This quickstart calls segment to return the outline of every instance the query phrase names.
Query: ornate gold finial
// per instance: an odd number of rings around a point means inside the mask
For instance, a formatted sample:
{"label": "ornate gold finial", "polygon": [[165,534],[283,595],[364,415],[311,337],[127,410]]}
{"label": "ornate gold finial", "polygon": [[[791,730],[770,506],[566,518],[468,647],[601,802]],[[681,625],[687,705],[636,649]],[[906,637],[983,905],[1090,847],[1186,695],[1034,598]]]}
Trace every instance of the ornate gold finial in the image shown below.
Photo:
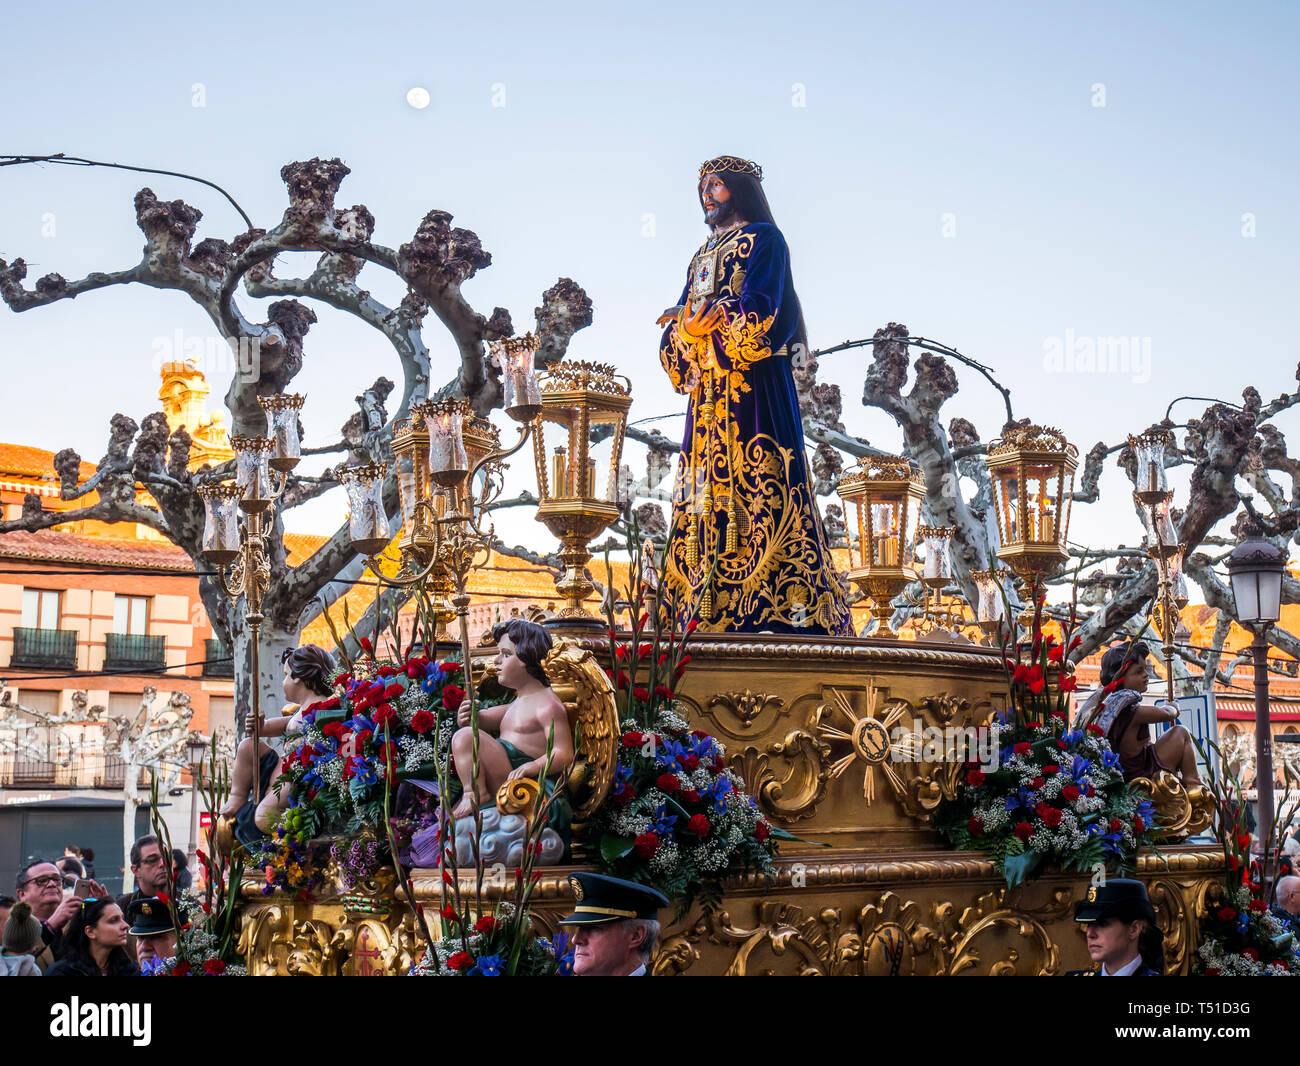
{"label": "ornate gold finial", "polygon": [[701,165],[698,177],[702,179],[705,175],[729,172],[748,174],[754,177],[760,182],[762,181],[762,171],[760,166],[753,162],[735,156],[725,155],[707,161]]}

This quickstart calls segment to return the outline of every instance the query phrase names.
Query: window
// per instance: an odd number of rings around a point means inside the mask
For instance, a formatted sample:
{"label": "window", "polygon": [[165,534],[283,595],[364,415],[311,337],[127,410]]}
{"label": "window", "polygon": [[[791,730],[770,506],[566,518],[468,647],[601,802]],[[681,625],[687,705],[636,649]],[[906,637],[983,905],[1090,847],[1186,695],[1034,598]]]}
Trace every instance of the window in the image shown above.
{"label": "window", "polygon": [[58,630],[59,626],[59,600],[60,594],[57,590],[23,589],[22,626],[26,628]]}
{"label": "window", "polygon": [[143,635],[148,631],[148,609],[149,597],[116,595],[114,601],[114,633],[122,634]]}

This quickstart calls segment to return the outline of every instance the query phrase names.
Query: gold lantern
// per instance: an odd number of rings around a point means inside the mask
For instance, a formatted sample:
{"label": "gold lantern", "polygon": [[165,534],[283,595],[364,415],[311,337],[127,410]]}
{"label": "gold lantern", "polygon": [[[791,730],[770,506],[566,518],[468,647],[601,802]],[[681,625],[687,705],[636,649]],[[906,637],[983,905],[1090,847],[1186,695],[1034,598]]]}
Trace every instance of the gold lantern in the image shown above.
{"label": "gold lantern", "polygon": [[[595,589],[583,570],[590,559],[589,542],[619,516],[618,475],[630,401],[630,381],[607,364],[566,360],[544,372],[540,387],[540,412],[535,421],[533,439],[540,504],[536,517],[561,541],[565,572],[555,585],[567,603],[555,616],[558,621],[587,625],[600,624],[581,604]],[[591,429],[602,424],[613,426],[611,457],[604,486],[598,486],[597,463],[589,454]],[[553,454],[548,455],[548,423],[561,431]]]}
{"label": "gold lantern", "polygon": [[920,502],[924,495],[924,480],[906,458],[897,456],[866,456],[859,461],[859,468],[842,477],[837,490],[845,502],[856,507],[858,537],[857,564],[846,576],[872,600],[872,613],[878,622],[876,636],[895,636],[888,622],[893,612],[890,601],[910,583],[919,579],[913,563],[914,538]]}
{"label": "gold lantern", "polygon": [[1077,467],[1077,450],[1057,429],[1029,424],[1015,426],[991,444],[986,462],[991,477],[1001,545],[997,553],[1022,581],[1028,606],[1022,622],[1032,614],[1032,607],[1040,594],[1044,578],[1056,572],[1070,556],[1066,547],[1074,473]]}

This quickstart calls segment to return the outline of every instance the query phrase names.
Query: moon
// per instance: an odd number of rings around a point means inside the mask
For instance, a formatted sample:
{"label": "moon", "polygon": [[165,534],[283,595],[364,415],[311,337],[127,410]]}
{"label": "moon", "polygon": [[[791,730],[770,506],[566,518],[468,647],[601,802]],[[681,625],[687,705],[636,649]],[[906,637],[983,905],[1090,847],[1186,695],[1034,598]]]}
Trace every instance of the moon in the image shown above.
{"label": "moon", "polygon": [[406,95],[407,104],[416,109],[424,109],[430,104],[430,94],[424,87],[415,87],[410,89]]}

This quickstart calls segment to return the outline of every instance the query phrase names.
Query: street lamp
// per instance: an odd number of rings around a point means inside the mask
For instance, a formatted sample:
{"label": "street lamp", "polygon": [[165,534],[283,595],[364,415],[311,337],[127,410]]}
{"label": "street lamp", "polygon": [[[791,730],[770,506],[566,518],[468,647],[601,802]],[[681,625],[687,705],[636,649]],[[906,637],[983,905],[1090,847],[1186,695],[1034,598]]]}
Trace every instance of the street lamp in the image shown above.
{"label": "street lamp", "polygon": [[1253,644],[1257,763],[1256,780],[1258,815],[1257,845],[1262,851],[1264,836],[1273,828],[1274,812],[1272,742],[1269,714],[1266,631],[1280,619],[1281,584],[1286,560],[1285,553],[1265,539],[1256,525],[1247,528],[1247,538],[1232,551],[1227,561],[1238,623],[1254,632]]}
{"label": "street lamp", "polygon": [[191,731],[188,735],[185,747],[191,775],[191,814],[188,853],[189,863],[193,863],[196,857],[197,849],[198,821],[198,778],[209,742],[199,731]]}

